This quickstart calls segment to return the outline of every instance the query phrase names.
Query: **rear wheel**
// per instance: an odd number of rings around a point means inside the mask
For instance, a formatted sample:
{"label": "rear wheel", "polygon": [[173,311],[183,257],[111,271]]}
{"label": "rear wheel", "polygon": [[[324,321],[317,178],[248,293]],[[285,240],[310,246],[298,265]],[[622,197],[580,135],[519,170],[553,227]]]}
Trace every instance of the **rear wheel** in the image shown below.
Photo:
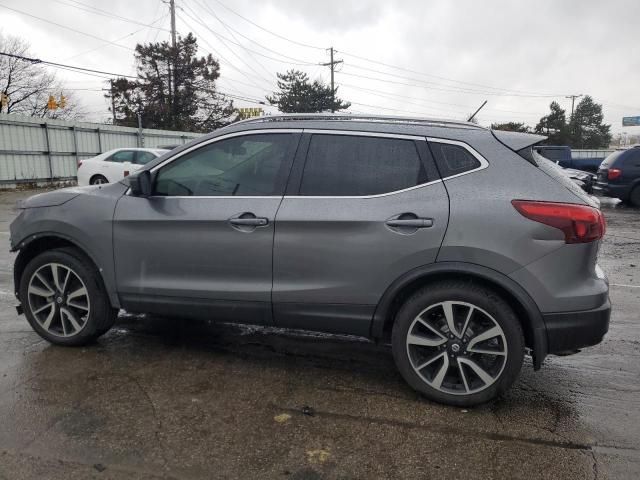
{"label": "rear wheel", "polygon": [[407,300],[397,314],[393,329],[392,343],[394,358],[401,374],[412,387],[430,399],[442,403],[460,406],[471,406],[485,402],[505,392],[517,378],[523,361],[525,344],[521,325],[509,305],[493,291],[468,282],[454,281],[431,285],[418,291]]}
{"label": "rear wheel", "polygon": [[42,337],[52,343],[63,345],[83,345],[94,340],[107,331],[114,323],[118,311],[112,308],[98,272],[91,262],[74,248],[63,248],[42,253],[31,260],[23,272],[20,283],[20,296],[27,319],[36,332]]}
{"label": "rear wheel", "polygon": [[633,206],[639,208],[640,208],[640,185],[634,188],[631,192],[629,198],[629,203]]}
{"label": "rear wheel", "polygon": [[92,177],[91,176],[90,183],[92,185],[98,185],[105,184],[109,183],[107,178],[104,176],[99,174]]}

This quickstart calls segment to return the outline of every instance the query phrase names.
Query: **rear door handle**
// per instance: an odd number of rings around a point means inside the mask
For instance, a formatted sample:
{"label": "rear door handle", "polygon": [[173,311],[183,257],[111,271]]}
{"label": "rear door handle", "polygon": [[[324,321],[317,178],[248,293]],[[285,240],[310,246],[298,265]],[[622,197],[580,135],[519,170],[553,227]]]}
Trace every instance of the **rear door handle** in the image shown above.
{"label": "rear door handle", "polygon": [[433,226],[433,219],[429,218],[411,218],[409,219],[394,219],[386,221],[386,225],[393,228],[427,228]]}

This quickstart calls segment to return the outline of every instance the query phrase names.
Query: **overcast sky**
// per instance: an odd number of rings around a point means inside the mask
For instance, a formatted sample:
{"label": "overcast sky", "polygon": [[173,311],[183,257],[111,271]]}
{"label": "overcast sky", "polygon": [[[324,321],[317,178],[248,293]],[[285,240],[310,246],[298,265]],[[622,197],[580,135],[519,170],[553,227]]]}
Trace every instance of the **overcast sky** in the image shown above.
{"label": "overcast sky", "polygon": [[[177,31],[183,35],[192,30],[199,40],[201,53],[212,53],[221,63],[220,91],[262,101],[275,87],[275,72],[296,68],[329,82],[329,69],[318,64],[329,60],[327,48],[333,45],[343,62],[335,75],[340,97],[352,102],[351,111],[464,119],[486,99],[489,103],[478,116],[481,125],[501,121],[522,121],[532,126],[547,112],[549,103],[555,99],[570,112],[571,102],[565,95],[587,93],[604,106],[605,119],[615,132],[640,133],[640,127],[621,128],[621,116],[640,115],[640,56],[638,52],[640,1],[594,0],[557,1],[389,0],[260,0],[177,0]],[[159,0],[0,0],[0,31],[5,35],[17,35],[30,42],[33,55],[42,59],[128,75],[136,73],[132,50],[136,43],[169,39],[168,5]],[[110,118],[101,88],[105,87],[104,78],[57,70],[58,77],[82,99],[92,121]],[[78,33],[24,14],[34,15],[87,34]],[[102,9],[122,19],[105,16],[92,8]],[[236,106],[254,106],[248,102],[236,101]],[[278,38],[265,29],[287,38]]]}

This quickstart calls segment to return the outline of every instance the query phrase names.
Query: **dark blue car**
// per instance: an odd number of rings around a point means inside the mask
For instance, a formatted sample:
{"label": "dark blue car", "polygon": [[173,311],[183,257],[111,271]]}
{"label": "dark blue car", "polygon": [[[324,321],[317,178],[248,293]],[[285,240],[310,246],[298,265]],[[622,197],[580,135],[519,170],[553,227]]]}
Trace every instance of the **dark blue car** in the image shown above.
{"label": "dark blue car", "polygon": [[602,163],[598,171],[596,184],[594,186],[594,191],[603,195],[620,199],[636,207],[640,207],[640,145],[636,147],[624,150],[619,150],[609,155]]}

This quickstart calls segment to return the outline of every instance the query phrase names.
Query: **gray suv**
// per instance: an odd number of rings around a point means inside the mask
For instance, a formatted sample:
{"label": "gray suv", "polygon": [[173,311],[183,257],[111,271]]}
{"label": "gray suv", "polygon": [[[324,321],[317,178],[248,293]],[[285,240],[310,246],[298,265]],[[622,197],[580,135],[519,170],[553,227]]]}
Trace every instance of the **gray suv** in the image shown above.
{"label": "gray suv", "polygon": [[81,345],[95,340],[112,326],[119,310],[211,319],[357,335],[389,343],[401,374],[412,387],[434,401],[464,406],[482,403],[506,391],[519,374],[525,353],[531,354],[536,371],[547,354],[568,354],[601,341],[609,326],[608,282],[595,261],[606,224],[596,204],[552,163],[531,150],[544,136],[493,131],[472,124],[420,119],[346,115],[295,115],[258,118],[236,123],[169,152],[121,183],[54,191],[29,198],[11,227],[11,245],[18,252],[14,270],[16,295],[30,324],[43,338],[58,345]]}

